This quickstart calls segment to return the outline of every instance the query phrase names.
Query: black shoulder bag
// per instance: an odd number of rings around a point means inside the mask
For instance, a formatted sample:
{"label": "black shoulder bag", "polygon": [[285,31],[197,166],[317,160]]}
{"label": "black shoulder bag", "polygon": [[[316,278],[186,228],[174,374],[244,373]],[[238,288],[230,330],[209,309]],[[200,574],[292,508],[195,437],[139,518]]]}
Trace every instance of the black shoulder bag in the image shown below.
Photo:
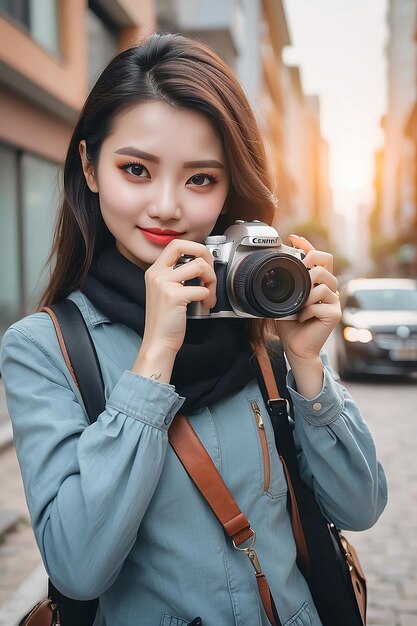
{"label": "black shoulder bag", "polygon": [[291,400],[286,384],[287,369],[282,348],[279,343],[271,347],[269,357],[265,348],[258,356],[258,362],[262,371],[258,371],[258,382],[273,425],[276,446],[287,474],[287,482],[292,488],[295,495],[295,506],[288,500],[298,555],[297,562],[308,584],[323,626],[366,626],[366,603],[367,599],[366,580],[359,562],[355,549],[332,523],[325,519],[320,509],[313,492],[300,478],[294,441],[288,418]]}

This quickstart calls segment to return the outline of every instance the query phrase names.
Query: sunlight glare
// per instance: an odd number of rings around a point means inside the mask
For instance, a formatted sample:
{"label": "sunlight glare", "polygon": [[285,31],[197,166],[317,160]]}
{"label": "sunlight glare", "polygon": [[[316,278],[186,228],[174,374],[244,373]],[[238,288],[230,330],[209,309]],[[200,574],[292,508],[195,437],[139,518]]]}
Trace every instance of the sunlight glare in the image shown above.
{"label": "sunlight glare", "polygon": [[372,184],[373,168],[373,164],[370,157],[372,154],[372,138],[370,137],[368,142],[367,137],[351,136],[344,135],[340,137],[340,142],[335,150],[332,166],[332,178],[335,186],[348,191],[358,191],[370,186]]}

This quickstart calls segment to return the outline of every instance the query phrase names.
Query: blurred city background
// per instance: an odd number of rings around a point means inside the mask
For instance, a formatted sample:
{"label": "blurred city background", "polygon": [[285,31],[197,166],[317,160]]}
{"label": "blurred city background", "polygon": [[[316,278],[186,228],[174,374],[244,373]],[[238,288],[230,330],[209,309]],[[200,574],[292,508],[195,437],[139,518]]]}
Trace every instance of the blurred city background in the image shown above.
{"label": "blurred city background", "polygon": [[[414,567],[417,550],[417,468],[415,463],[417,386],[417,139],[417,0],[156,0],[0,0],[0,338],[11,322],[34,311],[48,274],[41,271],[49,252],[62,181],[61,166],[77,115],[89,90],[110,57],[154,31],[177,32],[205,41],[234,69],[256,112],[267,148],[279,204],[275,224],[284,241],[290,232],[308,237],[316,247],[332,251],[341,287],[344,318],[329,347],[332,360],[368,419],[390,481],[391,503],[376,529],[354,536],[370,582],[369,624],[385,626],[417,626],[417,578]],[[30,528],[0,379],[0,626],[12,626],[44,585],[45,578]],[[372,372],[385,377],[363,376]]]}
{"label": "blurred city background", "polygon": [[337,272],[342,275],[417,276],[417,38],[416,1],[408,0],[389,1],[307,0],[114,0],[0,0],[0,182],[1,194],[0,231],[0,332],[17,318],[32,311],[45,280],[39,274],[47,256],[60,189],[59,170],[73,125],[88,91],[109,59],[119,50],[135,42],[154,29],[180,32],[206,41],[234,68],[257,114],[269,152],[280,206],[275,223],[283,237],[292,232],[309,236],[316,245],[334,252]]}

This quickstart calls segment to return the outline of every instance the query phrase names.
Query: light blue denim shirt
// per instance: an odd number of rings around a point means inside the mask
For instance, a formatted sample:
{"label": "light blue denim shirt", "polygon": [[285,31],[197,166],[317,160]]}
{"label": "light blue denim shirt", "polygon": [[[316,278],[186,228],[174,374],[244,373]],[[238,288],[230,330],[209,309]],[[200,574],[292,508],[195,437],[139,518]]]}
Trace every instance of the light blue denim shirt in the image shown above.
{"label": "light blue denim shirt", "polygon": [[[2,346],[2,370],[17,452],[33,527],[47,571],[58,588],[68,596],[80,599],[101,598],[94,626],[183,626],[200,615],[204,626],[270,626],[259,599],[252,565],[245,555],[235,550],[168,443],[167,429],[183,402],[173,387],[130,372],[142,339],[124,325],[111,323],[78,291],[71,296],[83,313],[96,347],[105,385],[106,407],[95,424],[89,426],[81,398],[65,364],[48,314],[36,313],[16,323],[6,332]],[[284,626],[322,626],[308,588],[296,564],[296,552],[287,506],[287,486],[274,443],[273,432],[258,384],[254,379],[239,392],[188,417],[237,502],[257,533],[257,551]],[[357,530],[368,528],[377,520],[386,503],[386,480],[376,457],[373,440],[359,410],[345,388],[337,382],[326,364],[322,392],[311,401],[297,394],[292,374],[288,373],[288,384],[294,403],[294,433],[301,450],[299,460],[303,479],[313,487],[323,511],[339,528]],[[264,421],[269,455],[264,454],[257,420],[250,402],[257,401]]]}

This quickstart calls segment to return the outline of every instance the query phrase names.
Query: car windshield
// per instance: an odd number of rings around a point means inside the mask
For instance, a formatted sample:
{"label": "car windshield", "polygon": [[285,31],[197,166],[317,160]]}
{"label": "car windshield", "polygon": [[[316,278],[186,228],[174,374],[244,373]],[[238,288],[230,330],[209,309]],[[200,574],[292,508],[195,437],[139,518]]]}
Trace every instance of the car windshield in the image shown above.
{"label": "car windshield", "polygon": [[[407,289],[370,289],[368,290],[357,290],[354,296],[358,308],[368,310],[412,310],[417,311],[417,290]],[[347,301],[347,306],[350,306]]]}

